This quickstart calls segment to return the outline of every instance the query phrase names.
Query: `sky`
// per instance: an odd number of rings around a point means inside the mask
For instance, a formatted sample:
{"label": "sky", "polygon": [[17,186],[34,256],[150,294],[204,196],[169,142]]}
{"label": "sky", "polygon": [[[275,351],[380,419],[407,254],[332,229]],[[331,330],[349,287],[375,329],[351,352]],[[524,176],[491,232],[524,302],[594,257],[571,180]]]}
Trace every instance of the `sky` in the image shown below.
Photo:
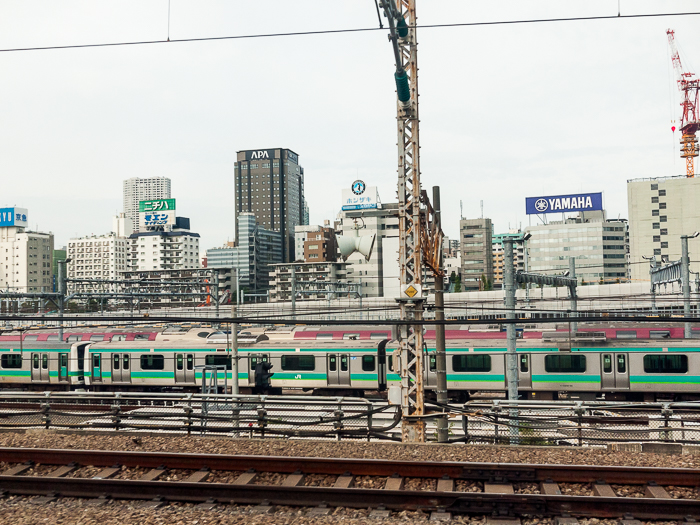
{"label": "sky", "polygon": [[[378,187],[382,202],[396,202],[397,135],[393,53],[385,31],[166,43],[90,48],[0,52],[0,170],[3,190],[0,206],[28,207],[30,228],[54,232],[58,248],[72,237],[111,232],[113,216],[122,210],[122,180],[131,177],[169,176],[179,215],[190,217],[193,230],[201,235],[201,251],[222,245],[234,236],[233,178],[236,150],[288,147],[300,155],[312,225],[335,218],[341,206],[341,191],[358,178]],[[699,15],[418,29],[418,50],[420,107],[421,179],[424,190],[440,185],[445,235],[458,236],[461,201],[465,218],[484,216],[492,219],[497,233],[526,224],[525,197],[602,191],[609,218],[627,217],[626,180],[685,173],[672,120],[678,128],[680,102],[670,61],[666,30],[674,28],[685,67],[700,65]],[[0,49],[143,41],[378,27],[374,1],[282,0],[230,0],[70,1],[3,0],[0,21]],[[617,15],[619,8],[622,15],[700,11],[697,1],[682,0],[491,1],[417,0],[418,25]]]}

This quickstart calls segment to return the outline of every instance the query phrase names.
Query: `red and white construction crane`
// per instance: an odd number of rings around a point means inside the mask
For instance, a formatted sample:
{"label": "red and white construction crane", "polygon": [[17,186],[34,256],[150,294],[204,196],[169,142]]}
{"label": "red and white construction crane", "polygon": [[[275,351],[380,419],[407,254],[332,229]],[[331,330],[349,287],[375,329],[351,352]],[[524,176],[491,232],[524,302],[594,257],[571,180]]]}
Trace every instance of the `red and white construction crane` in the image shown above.
{"label": "red and white construction crane", "polygon": [[681,157],[686,159],[686,177],[694,177],[694,157],[698,157],[698,140],[695,135],[700,125],[698,117],[698,90],[700,86],[700,82],[693,73],[684,71],[675,41],[674,30],[668,29],[667,35],[671,53],[671,59],[676,75],[678,88],[683,95],[683,99],[681,103],[682,111],[680,125],[682,136],[680,141],[681,147]]}

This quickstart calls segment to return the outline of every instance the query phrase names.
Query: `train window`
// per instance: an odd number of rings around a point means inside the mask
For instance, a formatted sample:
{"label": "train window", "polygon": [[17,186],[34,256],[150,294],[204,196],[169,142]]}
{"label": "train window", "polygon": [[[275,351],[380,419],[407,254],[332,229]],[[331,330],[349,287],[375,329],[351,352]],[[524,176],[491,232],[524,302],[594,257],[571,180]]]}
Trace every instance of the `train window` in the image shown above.
{"label": "train window", "polygon": [[42,369],[48,369],[48,354],[42,354]]}
{"label": "train window", "polygon": [[63,353],[59,354],[59,366],[62,367],[67,367],[68,363],[68,356],[66,353]]}
{"label": "train window", "polygon": [[333,372],[337,371],[337,359],[335,355],[330,355],[329,358],[329,371]]}
{"label": "train window", "polygon": [[620,373],[626,373],[626,359],[625,355],[618,355],[617,358],[617,372]]}
{"label": "train window", "polygon": [[114,354],[113,357],[113,368],[114,370],[118,370],[120,367],[120,361],[119,356],[118,354]]}
{"label": "train window", "polygon": [[644,355],[644,369],[645,373],[688,373],[688,359],[686,355],[660,355]]}
{"label": "train window", "polygon": [[670,338],[670,331],[666,330],[650,330],[650,338],[653,339],[663,339]]}
{"label": "train window", "polygon": [[547,355],[545,358],[545,370],[549,373],[581,373],[586,371],[586,356],[582,355]]}
{"label": "train window", "polygon": [[619,339],[636,339],[637,337],[637,333],[636,331],[626,330],[617,330],[616,333],[616,338]]}
{"label": "train window", "polygon": [[521,355],[520,358],[520,371],[523,373],[527,373],[529,370],[529,360],[528,355]]}
{"label": "train window", "polygon": [[368,372],[374,371],[375,369],[375,357],[373,356],[363,356],[362,359],[362,370]]}
{"label": "train window", "polygon": [[193,354],[187,354],[186,358],[187,366],[187,370],[193,370],[194,366],[194,363]]}
{"label": "train window", "polygon": [[315,371],[315,357],[307,355],[283,355],[281,359],[281,366],[282,370]]}
{"label": "train window", "polygon": [[610,354],[604,354],[603,357],[603,372],[606,373],[612,373],[612,359]]}
{"label": "train window", "polygon": [[432,372],[436,371],[436,356],[434,355],[429,355],[429,370]]}
{"label": "train window", "polygon": [[183,370],[184,366],[184,363],[183,354],[176,354],[176,369],[179,370]]}
{"label": "train window", "polygon": [[55,342],[59,341],[58,335],[56,334],[52,334],[54,335],[49,335],[47,338],[47,342]]}
{"label": "train window", "polygon": [[457,355],[452,357],[452,366],[454,372],[491,372],[491,355]]}
{"label": "train window", "polygon": [[77,350],[78,356],[78,362],[77,364],[78,370],[84,370],[85,345],[79,345]]}
{"label": "train window", "polygon": [[208,332],[201,332],[197,333],[197,336],[201,338],[206,338],[208,337],[210,333]]}
{"label": "train window", "polygon": [[389,371],[393,371],[393,357],[394,356],[390,355],[388,357],[388,369]]}
{"label": "train window", "polygon": [[0,361],[1,366],[5,369],[20,368],[22,367],[22,359],[21,355],[9,354],[3,354]]}
{"label": "train window", "polygon": [[348,358],[345,354],[340,356],[340,361],[341,365],[340,368],[342,372],[348,371]]}
{"label": "train window", "polygon": [[38,335],[27,335],[24,337],[24,341],[27,342],[36,342],[38,339]]}
{"label": "train window", "polygon": [[125,354],[123,357],[122,362],[122,366],[123,370],[129,370],[129,362],[130,358],[128,354]]}
{"label": "train window", "polygon": [[99,368],[100,366],[100,354],[93,354],[92,359],[94,368]]}
{"label": "train window", "polygon": [[382,332],[376,333],[378,332],[371,332],[370,335],[370,339],[373,340],[381,340],[386,339],[389,337],[388,333]]}
{"label": "train window", "polygon": [[164,370],[164,356],[160,355],[141,355],[140,359],[141,369],[144,370]]}
{"label": "train window", "polygon": [[33,370],[34,369],[39,369],[39,355],[37,354],[33,354],[32,363]]}
{"label": "train window", "polygon": [[317,333],[316,338],[316,340],[332,340],[333,338],[333,333]]}
{"label": "train window", "polygon": [[[205,364],[209,366],[226,366],[226,370],[232,370],[232,363],[230,355],[207,355],[205,359]],[[182,355],[178,354],[181,359]]]}
{"label": "train window", "polygon": [[104,335],[100,334],[96,334],[98,335],[94,335],[90,336],[90,341],[103,341],[104,339]]}
{"label": "train window", "polygon": [[136,333],[134,337],[134,340],[149,340],[150,337],[149,334],[140,334]]}
{"label": "train window", "polygon": [[127,337],[126,338],[126,334],[116,334],[111,337],[111,341],[113,342],[126,341]]}

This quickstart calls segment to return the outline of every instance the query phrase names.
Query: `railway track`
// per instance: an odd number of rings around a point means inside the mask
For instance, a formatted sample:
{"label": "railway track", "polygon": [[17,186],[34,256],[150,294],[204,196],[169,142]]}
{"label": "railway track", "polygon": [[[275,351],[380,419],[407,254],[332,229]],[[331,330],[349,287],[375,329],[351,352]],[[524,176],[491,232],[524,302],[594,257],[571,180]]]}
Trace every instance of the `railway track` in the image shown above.
{"label": "railway track", "polygon": [[[171,501],[256,505],[264,509],[274,505],[313,507],[311,513],[323,514],[333,507],[373,508],[381,513],[403,510],[420,510],[438,513],[437,517],[447,518],[454,514],[485,515],[517,520],[521,516],[556,517],[561,524],[576,524],[575,517],[624,518],[631,525],[638,519],[700,519],[700,503],[696,489],[700,484],[700,470],[686,469],[607,466],[501,464],[479,463],[398,461],[138,452],[0,448],[0,461],[5,464],[0,474],[0,491],[6,495],[40,495],[47,501],[60,497],[145,500],[150,504]],[[579,487],[579,494],[570,494],[567,488],[571,483]],[[580,495],[582,483],[585,489],[591,495]],[[529,487],[531,493],[520,493],[523,486]]]}

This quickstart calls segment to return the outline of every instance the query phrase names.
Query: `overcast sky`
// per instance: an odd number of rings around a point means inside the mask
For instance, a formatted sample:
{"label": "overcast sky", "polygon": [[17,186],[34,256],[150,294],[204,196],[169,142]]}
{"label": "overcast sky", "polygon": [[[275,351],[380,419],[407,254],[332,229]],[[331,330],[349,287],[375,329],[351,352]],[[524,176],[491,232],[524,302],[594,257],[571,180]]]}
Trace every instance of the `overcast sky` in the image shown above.
{"label": "overcast sky", "polygon": [[[341,34],[0,53],[0,164],[3,192],[0,205],[28,207],[31,228],[55,232],[58,247],[71,237],[110,232],[112,216],[122,210],[122,181],[128,177],[170,176],[179,214],[191,218],[193,231],[200,233],[202,251],[233,239],[233,166],[237,150],[286,147],[300,154],[312,224],[336,217],[341,205],[341,191],[357,178],[378,186],[383,203],[396,201],[396,121],[393,53],[384,31]],[[627,217],[626,179],[684,174],[671,121],[679,118],[679,98],[670,66],[666,29],[673,28],[687,66],[700,65],[699,16],[669,17],[431,29],[418,30],[422,185],[427,191],[435,184],[442,187],[443,228],[448,236],[457,236],[461,199],[467,219],[480,216],[479,203],[484,200],[484,215],[493,219],[497,233],[527,222],[524,197],[603,191],[609,217]],[[3,0],[0,21],[0,49],[167,39],[168,33],[168,0],[60,1]],[[332,1],[324,0],[170,1],[170,39],[378,26],[373,0]],[[433,24],[618,14],[618,0],[476,2],[464,0],[418,0],[418,24]],[[698,1],[621,1],[622,14],[700,11]]]}

